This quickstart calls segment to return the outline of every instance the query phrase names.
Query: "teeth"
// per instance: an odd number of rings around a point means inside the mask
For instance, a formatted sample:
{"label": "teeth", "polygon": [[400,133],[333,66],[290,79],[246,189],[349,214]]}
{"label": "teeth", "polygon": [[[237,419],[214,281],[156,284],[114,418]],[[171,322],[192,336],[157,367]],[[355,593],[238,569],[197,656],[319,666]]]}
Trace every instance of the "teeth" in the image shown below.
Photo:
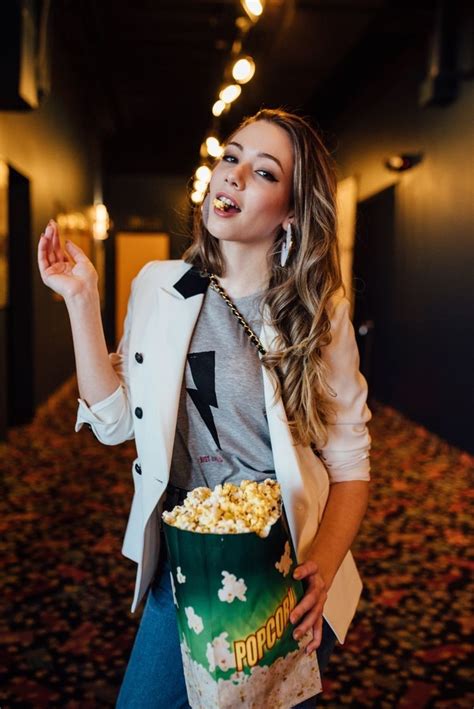
{"label": "teeth", "polygon": [[215,199],[215,204],[216,202],[218,203],[214,205],[218,207],[218,208],[222,208],[221,205],[224,205],[224,209],[229,207],[233,207],[240,210],[240,208],[229,198],[225,196],[220,196]]}

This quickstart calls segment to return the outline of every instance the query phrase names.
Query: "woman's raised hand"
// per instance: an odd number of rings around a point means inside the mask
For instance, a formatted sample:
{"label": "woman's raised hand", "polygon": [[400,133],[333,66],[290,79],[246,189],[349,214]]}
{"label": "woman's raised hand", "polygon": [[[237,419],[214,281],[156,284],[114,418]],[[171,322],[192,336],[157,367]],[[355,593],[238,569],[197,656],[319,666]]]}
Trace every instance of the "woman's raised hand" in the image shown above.
{"label": "woman's raised hand", "polygon": [[97,292],[98,275],[92,263],[81,248],[70,241],[66,241],[66,252],[61,248],[57,223],[53,220],[49,221],[44,233],[40,237],[38,247],[38,265],[42,280],[47,286],[60,295],[66,300],[92,292]]}

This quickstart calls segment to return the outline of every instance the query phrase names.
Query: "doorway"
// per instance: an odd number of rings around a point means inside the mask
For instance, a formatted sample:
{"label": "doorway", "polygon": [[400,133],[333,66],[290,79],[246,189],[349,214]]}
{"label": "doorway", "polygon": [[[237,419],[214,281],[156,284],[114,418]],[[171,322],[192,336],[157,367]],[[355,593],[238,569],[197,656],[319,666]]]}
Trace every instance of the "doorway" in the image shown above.
{"label": "doorway", "polygon": [[153,260],[165,260],[170,258],[170,238],[167,233],[157,232],[120,232],[116,234],[115,243],[115,340],[119,341],[123,333],[123,328],[131,286],[132,280],[146,263]]}
{"label": "doorway", "polygon": [[0,402],[0,435],[4,440],[8,427],[28,423],[34,415],[34,399],[32,286],[31,227],[30,184],[28,179],[8,164],[2,162],[2,188],[0,194],[0,220],[2,224],[0,257],[2,262],[1,276],[2,284],[2,301],[0,305],[0,340],[2,344],[0,356],[0,387],[3,393]]}
{"label": "doorway", "polygon": [[361,372],[367,380],[369,388],[369,403],[374,400],[390,405],[393,397],[394,375],[396,364],[396,350],[393,340],[397,288],[395,242],[395,186],[391,186],[357,204],[356,232],[354,247],[353,281],[354,314],[353,321],[361,359]]}

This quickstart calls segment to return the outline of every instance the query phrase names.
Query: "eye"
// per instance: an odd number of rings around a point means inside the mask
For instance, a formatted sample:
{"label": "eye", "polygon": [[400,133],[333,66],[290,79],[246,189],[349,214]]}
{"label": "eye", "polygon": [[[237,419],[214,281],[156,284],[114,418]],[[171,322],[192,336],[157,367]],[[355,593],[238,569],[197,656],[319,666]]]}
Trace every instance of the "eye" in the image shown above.
{"label": "eye", "polygon": [[259,170],[257,171],[260,175],[260,173],[264,173],[261,175],[266,179],[275,183],[276,179],[270,172],[263,170]]}
{"label": "eye", "polygon": [[[272,182],[276,182],[277,181],[273,174],[267,171],[263,170],[257,170],[256,172],[260,175],[265,179]],[[230,154],[226,154],[221,157],[222,161],[233,163],[238,163],[238,158]]]}

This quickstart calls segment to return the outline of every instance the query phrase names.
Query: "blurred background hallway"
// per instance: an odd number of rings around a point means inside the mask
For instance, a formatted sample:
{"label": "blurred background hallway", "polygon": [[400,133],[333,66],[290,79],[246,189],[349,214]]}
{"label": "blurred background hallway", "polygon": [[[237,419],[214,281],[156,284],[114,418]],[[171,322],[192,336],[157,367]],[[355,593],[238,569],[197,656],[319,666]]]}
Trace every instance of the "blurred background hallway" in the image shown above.
{"label": "blurred background hallway", "polygon": [[264,106],[300,111],[317,125],[338,164],[339,244],[363,373],[368,382],[372,440],[372,498],[354,553],[365,584],[363,600],[347,642],[330,665],[321,706],[426,707],[473,707],[467,657],[470,647],[469,581],[474,563],[468,542],[470,485],[474,465],[472,294],[474,201],[474,86],[473,5],[469,2],[365,0],[176,0],[172,1],[6,0],[0,8],[2,59],[0,63],[0,407],[2,596],[0,706],[5,707],[112,707],[138,620],[129,614],[135,566],[119,554],[132,492],[133,443],[105,448],[86,429],[73,433],[77,400],[72,339],[65,303],[42,284],[36,264],[37,241],[50,218],[58,220],[62,236],[82,246],[99,272],[103,321],[110,352],[121,336],[131,279],[150,259],[179,258],[188,242],[193,209],[198,208],[220,142],[240,119]]}

